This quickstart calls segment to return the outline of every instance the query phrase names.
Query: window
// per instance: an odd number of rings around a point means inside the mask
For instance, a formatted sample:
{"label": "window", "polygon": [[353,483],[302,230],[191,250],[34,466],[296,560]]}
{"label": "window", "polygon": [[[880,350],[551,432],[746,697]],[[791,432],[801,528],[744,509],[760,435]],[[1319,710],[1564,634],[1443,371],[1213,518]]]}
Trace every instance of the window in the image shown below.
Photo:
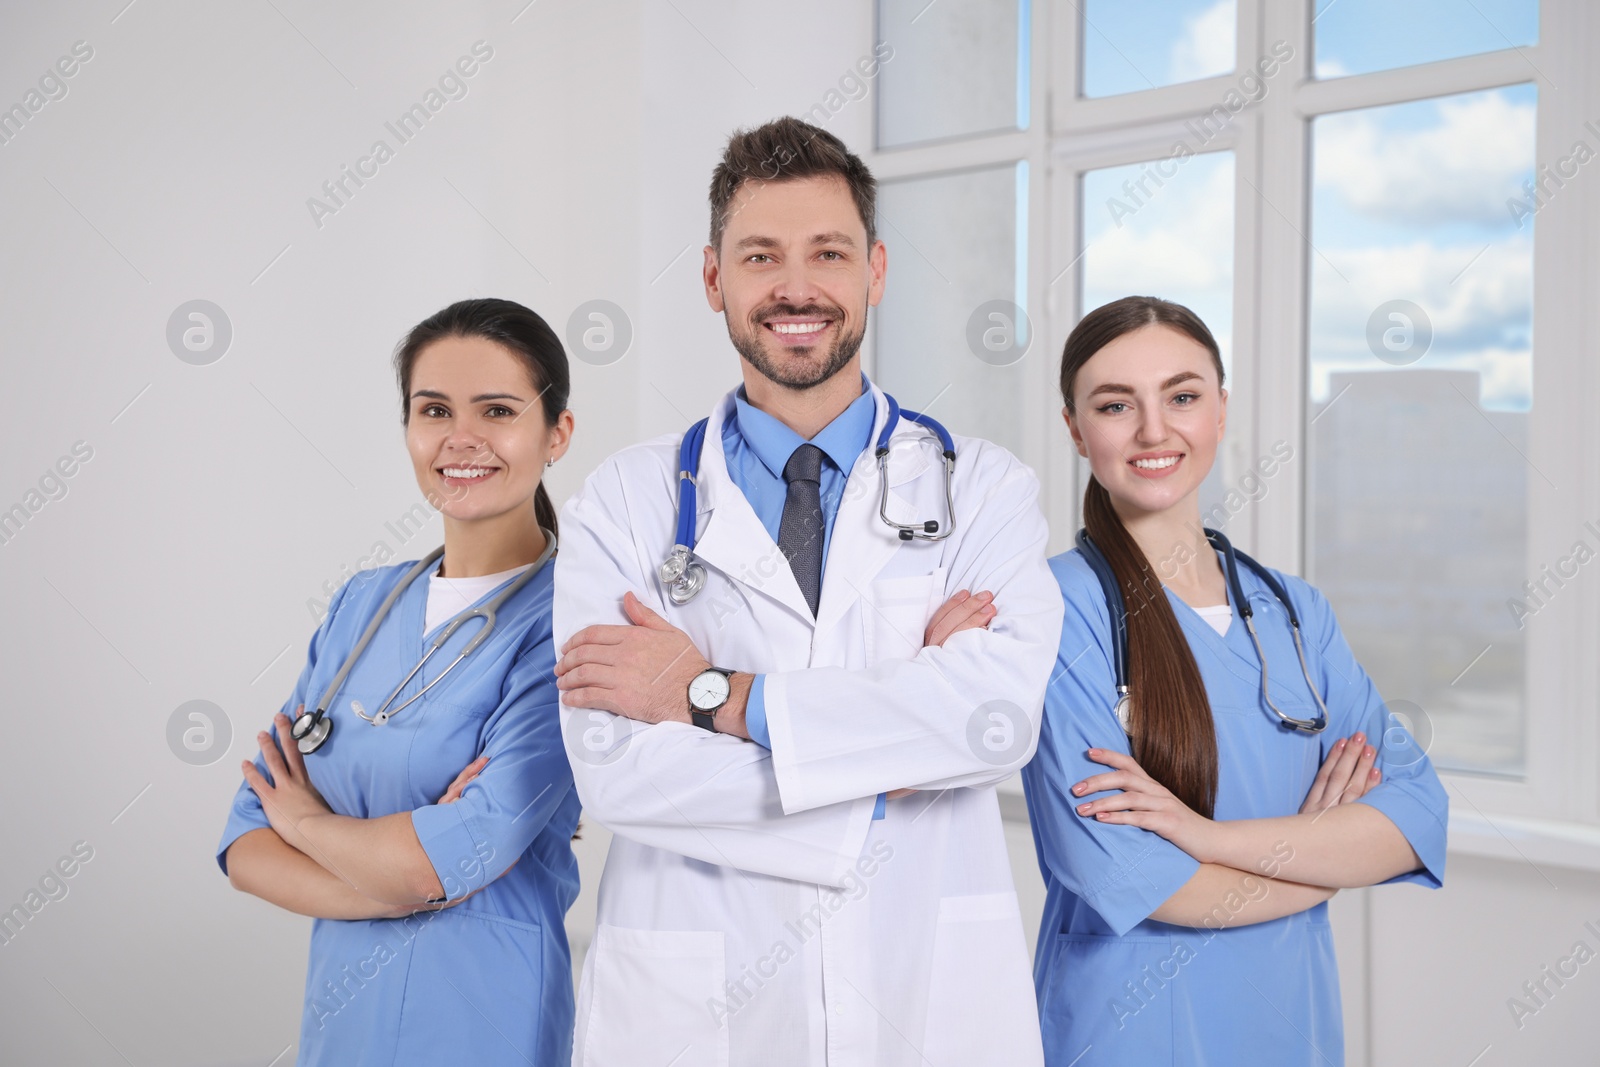
{"label": "window", "polygon": [[1440,767],[1518,775],[1524,771],[1525,662],[1523,621],[1505,603],[1522,581],[1527,547],[1528,437],[1532,384],[1532,218],[1507,205],[1534,176],[1535,89],[1517,86],[1319,116],[1312,127],[1308,447],[1307,572],[1337,607],[1346,637],[1384,695],[1425,712],[1433,738],[1431,754]]}
{"label": "window", "polygon": [[[1600,584],[1585,567],[1600,551],[1600,439],[1585,394],[1600,250],[1592,233],[1600,98],[1586,76],[1595,31],[1576,4],[1529,0],[1168,0],[1090,0],[1068,5],[879,3],[878,35],[896,49],[879,103],[875,154],[894,271],[868,354],[870,369],[912,404],[939,394],[934,413],[957,430],[1000,440],[1040,473],[1054,552],[1071,546],[1083,481],[1054,396],[1060,345],[1085,310],[1130,292],[1151,292],[1192,305],[1218,334],[1230,373],[1230,428],[1202,505],[1243,549],[1321,586],[1380,691],[1434,755],[1461,810],[1597,822],[1600,804],[1593,653],[1581,644],[1600,616]],[[1030,344],[1006,367],[974,356],[966,333],[979,306],[999,299],[1017,305]],[[973,72],[974,98],[957,99],[967,78],[944,77],[955,57]],[[1251,476],[1260,458],[1288,456],[1269,477]]]}
{"label": "window", "polygon": [[878,6],[878,41],[894,48],[892,60],[884,65],[880,79],[877,116],[877,146],[885,148],[1027,127],[1029,123],[1029,65],[1026,45],[1030,38],[1028,0],[964,0],[954,3],[931,0],[882,0]]}
{"label": "window", "polygon": [[1316,55],[1315,75],[1322,79],[1374,72],[1530,45],[1537,42],[1539,9],[1538,0],[1425,0],[1421,2],[1395,2],[1391,0],[1316,0],[1313,22]]}
{"label": "window", "polygon": [[1235,68],[1236,16],[1235,0],[1085,0],[1083,7],[1083,59],[1082,94],[1090,98],[1150,89],[1227,74]]}
{"label": "window", "polygon": [[875,315],[877,382],[907,407],[943,420],[961,397],[961,432],[991,439],[1018,453],[1024,446],[1015,412],[1028,405],[1027,381],[1018,364],[1034,342],[1026,309],[1026,233],[1027,164],[1018,163],[882,183],[879,195],[879,229],[884,242],[896,249],[893,279]]}

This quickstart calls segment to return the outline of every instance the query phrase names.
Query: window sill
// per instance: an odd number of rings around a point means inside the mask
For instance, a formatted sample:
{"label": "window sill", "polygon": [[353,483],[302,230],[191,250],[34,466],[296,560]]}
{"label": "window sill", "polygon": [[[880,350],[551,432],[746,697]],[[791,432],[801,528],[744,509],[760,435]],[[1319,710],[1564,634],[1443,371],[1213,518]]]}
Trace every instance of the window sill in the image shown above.
{"label": "window sill", "polygon": [[1600,872],[1600,827],[1584,823],[1506,815],[1485,816],[1476,812],[1450,812],[1448,853],[1560,867],[1569,869]]}

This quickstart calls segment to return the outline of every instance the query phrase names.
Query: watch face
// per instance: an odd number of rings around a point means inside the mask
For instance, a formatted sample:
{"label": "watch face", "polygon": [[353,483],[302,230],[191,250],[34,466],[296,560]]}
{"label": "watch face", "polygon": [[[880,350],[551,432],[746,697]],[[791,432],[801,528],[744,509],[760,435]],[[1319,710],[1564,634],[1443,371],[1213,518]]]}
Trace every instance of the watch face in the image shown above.
{"label": "watch face", "polygon": [[690,683],[688,692],[690,703],[694,708],[704,711],[711,711],[721,706],[729,698],[730,686],[727,677],[721,673],[713,670],[707,670],[696,676]]}

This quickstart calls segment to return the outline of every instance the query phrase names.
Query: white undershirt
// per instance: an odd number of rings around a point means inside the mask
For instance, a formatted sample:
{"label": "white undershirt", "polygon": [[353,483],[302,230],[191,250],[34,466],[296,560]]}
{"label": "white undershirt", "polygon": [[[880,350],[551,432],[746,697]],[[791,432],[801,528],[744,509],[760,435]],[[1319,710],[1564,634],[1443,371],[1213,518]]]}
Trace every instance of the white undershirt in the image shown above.
{"label": "white undershirt", "polygon": [[459,578],[441,577],[436,572],[430,576],[425,616],[424,634],[430,633],[438,626],[470,607],[493,589],[531,567],[532,563],[490,575]]}
{"label": "white undershirt", "polygon": [[1231,623],[1233,612],[1231,605],[1227,604],[1197,607],[1192,609],[1220,635],[1225,635]]}

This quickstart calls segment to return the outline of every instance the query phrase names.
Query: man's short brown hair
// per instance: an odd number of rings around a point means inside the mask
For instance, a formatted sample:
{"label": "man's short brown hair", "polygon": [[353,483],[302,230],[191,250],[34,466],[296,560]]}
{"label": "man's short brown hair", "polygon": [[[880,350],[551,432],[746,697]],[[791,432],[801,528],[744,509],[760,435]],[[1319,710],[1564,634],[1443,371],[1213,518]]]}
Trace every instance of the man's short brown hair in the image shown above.
{"label": "man's short brown hair", "polygon": [[753,129],[737,131],[730,139],[722,159],[714,172],[710,189],[711,220],[710,243],[720,254],[720,243],[735,194],[746,181],[785,181],[835,174],[846,182],[864,225],[870,247],[876,239],[875,220],[876,181],[860,158],[850,152],[839,138],[816,126],[792,117],[780,118]]}

